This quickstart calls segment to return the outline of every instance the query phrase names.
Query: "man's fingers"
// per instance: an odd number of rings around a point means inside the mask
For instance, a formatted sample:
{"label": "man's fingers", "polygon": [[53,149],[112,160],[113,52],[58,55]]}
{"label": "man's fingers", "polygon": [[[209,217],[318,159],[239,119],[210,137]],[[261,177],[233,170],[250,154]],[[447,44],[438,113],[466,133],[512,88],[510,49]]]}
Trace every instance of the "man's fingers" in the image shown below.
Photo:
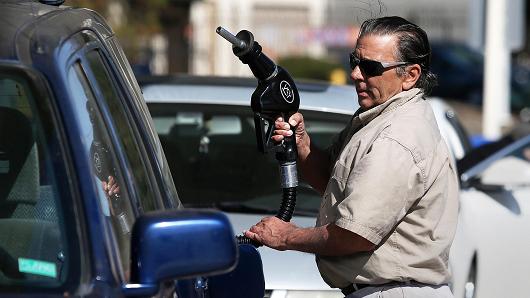
{"label": "man's fingers", "polygon": [[258,229],[257,225],[255,225],[251,227],[248,231],[253,233],[257,233],[259,229]]}
{"label": "man's fingers", "polygon": [[276,129],[287,130],[291,129],[290,128],[290,127],[289,123],[281,121],[275,121],[275,125],[274,123]]}
{"label": "man's fingers", "polygon": [[297,126],[302,120],[303,122],[303,117],[301,113],[295,113],[290,117],[288,121],[291,126]]}
{"label": "man's fingers", "polygon": [[281,142],[284,138],[285,136],[289,136],[293,135],[293,131],[291,130],[287,131],[277,130],[273,132],[276,133],[272,136],[271,137],[272,140],[276,142]]}
{"label": "man's fingers", "polygon": [[284,136],[280,135],[274,135],[270,138],[274,141],[277,142],[281,142],[284,138]]}
{"label": "man's fingers", "polygon": [[263,243],[261,237],[257,234],[253,232],[249,231],[245,231],[244,234],[244,235],[250,239],[251,239],[260,243]]}
{"label": "man's fingers", "polygon": [[290,136],[294,133],[293,132],[292,130],[276,130],[274,131],[275,135]]}
{"label": "man's fingers", "polygon": [[114,185],[110,188],[110,192],[114,193],[118,193],[119,191],[119,187],[118,185]]}

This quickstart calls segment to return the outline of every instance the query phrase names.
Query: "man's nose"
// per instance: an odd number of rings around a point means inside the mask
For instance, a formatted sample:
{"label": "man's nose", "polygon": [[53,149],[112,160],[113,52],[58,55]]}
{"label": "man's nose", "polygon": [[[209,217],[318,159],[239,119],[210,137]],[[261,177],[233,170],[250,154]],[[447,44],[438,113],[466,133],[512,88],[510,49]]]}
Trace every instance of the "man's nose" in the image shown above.
{"label": "man's nose", "polygon": [[358,65],[356,66],[351,71],[350,75],[353,81],[358,80],[364,79],[361,71]]}

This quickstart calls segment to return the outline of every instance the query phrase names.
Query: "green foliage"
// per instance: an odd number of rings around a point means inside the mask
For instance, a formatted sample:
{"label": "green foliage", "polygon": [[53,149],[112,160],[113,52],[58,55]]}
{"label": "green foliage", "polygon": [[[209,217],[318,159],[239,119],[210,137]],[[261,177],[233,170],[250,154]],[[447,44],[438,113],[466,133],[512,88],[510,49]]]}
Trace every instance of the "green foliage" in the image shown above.
{"label": "green foliage", "polygon": [[318,59],[302,56],[292,56],[288,57],[285,57],[278,59],[277,63],[287,70],[294,78],[301,79],[308,79],[321,80],[330,81],[331,74],[334,70],[343,68],[340,64],[324,59]]}

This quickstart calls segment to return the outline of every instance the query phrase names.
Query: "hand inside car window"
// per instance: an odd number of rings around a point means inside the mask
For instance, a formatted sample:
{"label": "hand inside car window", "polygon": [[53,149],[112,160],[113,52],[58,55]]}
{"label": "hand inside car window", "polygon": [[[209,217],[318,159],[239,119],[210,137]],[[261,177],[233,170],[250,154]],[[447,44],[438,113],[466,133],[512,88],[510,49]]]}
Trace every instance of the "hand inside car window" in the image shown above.
{"label": "hand inside car window", "polygon": [[[114,197],[119,198],[120,196],[120,188],[116,180],[113,176],[109,176],[107,181],[102,181],[102,186],[105,193],[109,201]],[[109,202],[111,207],[111,214],[114,215],[116,211],[114,210],[112,202]]]}
{"label": "hand inside car window", "polygon": [[120,188],[119,184],[117,180],[114,176],[108,176],[108,180],[102,180],[101,184],[107,198],[110,208],[110,213],[113,218],[115,218],[120,228],[122,235],[130,234],[132,227],[131,220],[126,212],[126,208],[124,200],[120,194]]}

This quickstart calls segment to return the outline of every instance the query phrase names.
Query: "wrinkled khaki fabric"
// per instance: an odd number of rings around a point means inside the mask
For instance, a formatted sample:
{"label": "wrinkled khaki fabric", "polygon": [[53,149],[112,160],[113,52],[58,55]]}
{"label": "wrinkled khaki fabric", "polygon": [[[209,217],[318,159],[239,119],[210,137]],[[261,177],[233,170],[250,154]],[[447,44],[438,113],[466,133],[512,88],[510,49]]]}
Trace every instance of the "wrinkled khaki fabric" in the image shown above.
{"label": "wrinkled khaki fabric", "polygon": [[424,100],[422,91],[416,88],[398,94],[383,104],[362,113],[356,113],[351,122],[341,133],[338,139],[329,149],[332,162],[331,176],[324,194],[316,226],[332,223],[359,235],[379,246],[375,251],[342,257],[316,257],[318,267],[323,278],[330,286],[342,288],[352,283],[382,284],[392,281],[414,281],[435,285],[447,283],[449,279],[448,264],[449,251],[456,229],[458,206],[458,184],[456,170],[450,158],[448,149],[440,133],[431,106]]}

